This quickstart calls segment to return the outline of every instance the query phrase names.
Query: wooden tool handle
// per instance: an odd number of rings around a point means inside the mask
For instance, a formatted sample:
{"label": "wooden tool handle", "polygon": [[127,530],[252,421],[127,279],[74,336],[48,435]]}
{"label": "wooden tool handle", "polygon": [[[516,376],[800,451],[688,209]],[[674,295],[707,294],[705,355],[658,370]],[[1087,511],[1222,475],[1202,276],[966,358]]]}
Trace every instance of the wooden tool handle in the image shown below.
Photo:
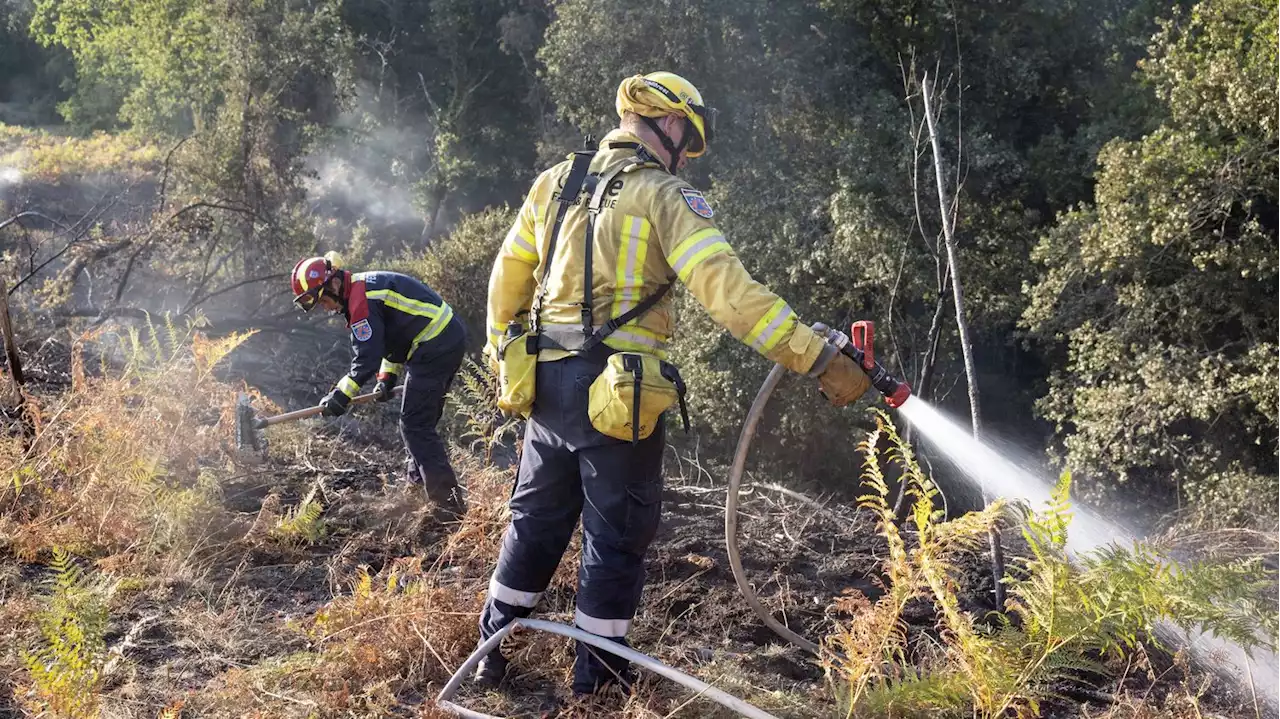
{"label": "wooden tool handle", "polygon": [[[315,406],[260,419],[255,423],[256,427],[262,428],[278,424],[320,415],[323,411],[322,406]],[[355,397],[350,400],[349,405],[365,404],[374,400],[377,396],[377,392],[370,392]],[[398,396],[403,392],[403,385],[393,387],[393,395]]]}

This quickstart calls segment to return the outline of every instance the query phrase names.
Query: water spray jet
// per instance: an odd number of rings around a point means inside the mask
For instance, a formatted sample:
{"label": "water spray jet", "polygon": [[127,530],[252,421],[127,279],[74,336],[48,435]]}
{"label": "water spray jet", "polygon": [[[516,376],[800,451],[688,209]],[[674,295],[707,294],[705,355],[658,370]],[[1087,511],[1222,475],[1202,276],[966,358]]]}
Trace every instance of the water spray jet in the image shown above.
{"label": "water spray jet", "polygon": [[[929,446],[947,458],[965,477],[989,495],[1025,501],[1034,506],[1043,506],[1051,497],[1051,485],[978,440],[923,399],[913,397],[910,386],[894,377],[874,359],[874,323],[855,322],[848,337],[819,323],[812,329],[831,338],[840,349],[866,372],[874,388],[884,396],[886,404],[898,410]],[[744,421],[731,466],[725,510],[726,546],[732,572],[739,591],[758,618],[778,635],[815,655],[821,652],[819,646],[783,625],[763,606],[745,574],[738,543],[740,487],[750,446],[768,401],[787,370],[776,364],[761,385]],[[1271,713],[1280,703],[1277,696],[1280,679],[1276,652],[1258,651],[1251,657],[1238,645],[1203,632],[1187,633],[1166,621],[1156,628],[1156,633],[1166,645],[1187,647],[1200,665],[1225,678],[1243,683]],[[1109,544],[1134,546],[1136,538],[1077,503],[1073,508],[1073,518],[1067,541],[1068,553],[1077,554]]]}

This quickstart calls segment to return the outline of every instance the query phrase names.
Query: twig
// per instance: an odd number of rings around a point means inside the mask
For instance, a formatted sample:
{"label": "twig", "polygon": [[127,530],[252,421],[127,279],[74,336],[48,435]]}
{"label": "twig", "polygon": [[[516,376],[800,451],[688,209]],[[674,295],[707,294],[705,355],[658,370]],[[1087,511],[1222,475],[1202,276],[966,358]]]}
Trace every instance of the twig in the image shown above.
{"label": "twig", "polygon": [[101,671],[103,676],[110,676],[123,659],[125,650],[137,646],[136,640],[145,628],[160,618],[160,614],[152,614],[144,616],[137,620],[120,641],[108,651],[111,656]]}
{"label": "twig", "polygon": [[288,276],[282,272],[239,281],[214,291],[209,292],[202,296],[188,301],[187,305],[182,309],[182,314],[188,313],[195,307],[213,298],[247,285],[262,282],[277,280]]}
{"label": "twig", "polygon": [[411,623],[410,627],[421,640],[426,647],[436,659],[441,666],[447,673],[451,670],[431,644],[427,638],[417,627],[417,626]]}
{"label": "twig", "polygon": [[159,190],[157,204],[155,212],[158,213],[162,210],[167,199],[167,187],[171,166],[171,161],[173,156],[182,145],[192,138],[188,135],[179,140],[168,152],[165,159],[162,180]]}
{"label": "twig", "polygon": [[24,211],[5,220],[0,222],[0,230],[4,229],[11,224],[18,223],[20,227],[26,227],[19,221],[28,217],[37,217],[55,225],[65,232],[70,232],[71,228],[60,222],[42,213],[34,211]]}

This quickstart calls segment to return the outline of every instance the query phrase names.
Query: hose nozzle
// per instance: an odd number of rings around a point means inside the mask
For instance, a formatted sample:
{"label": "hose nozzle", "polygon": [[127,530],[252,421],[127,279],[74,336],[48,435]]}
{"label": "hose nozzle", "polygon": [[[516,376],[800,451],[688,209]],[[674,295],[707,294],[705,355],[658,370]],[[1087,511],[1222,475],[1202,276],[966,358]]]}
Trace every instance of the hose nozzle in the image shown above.
{"label": "hose nozzle", "polygon": [[900,408],[911,396],[911,389],[908,383],[899,380],[890,374],[874,357],[874,321],[857,321],[852,324],[848,342],[840,348],[842,352],[860,366],[868,376],[873,387],[883,395],[887,404],[893,408]]}

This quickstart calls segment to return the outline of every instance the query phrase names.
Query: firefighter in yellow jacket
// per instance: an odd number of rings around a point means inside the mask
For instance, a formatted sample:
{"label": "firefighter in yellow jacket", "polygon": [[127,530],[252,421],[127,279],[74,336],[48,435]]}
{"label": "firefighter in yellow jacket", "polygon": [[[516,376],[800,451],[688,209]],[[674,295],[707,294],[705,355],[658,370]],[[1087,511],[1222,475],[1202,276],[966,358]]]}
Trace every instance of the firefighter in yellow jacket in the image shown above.
{"label": "firefighter in yellow jacket", "polygon": [[[659,524],[664,438],[662,419],[644,416],[669,405],[662,398],[678,394],[683,411],[683,382],[667,360],[667,344],[674,330],[668,288],[681,281],[719,324],[770,360],[818,379],[825,394],[836,406],[855,401],[869,388],[868,378],[856,365],[803,323],[785,301],[751,278],[715,223],[713,209],[701,193],[675,175],[687,161],[708,151],[713,117],[695,86],[675,74],[660,72],[624,79],[615,100],[621,125],[602,140],[599,149],[579,152],[539,176],[501,247],[489,281],[487,354],[506,363],[515,351],[535,356],[534,392],[508,527],[480,621],[482,641],[516,618],[529,615],[551,579],[580,517],[584,533],[574,622],[580,629],[624,643],[644,584],[643,558]],[[576,694],[592,693],[615,680],[629,687],[627,663],[579,642],[572,685]],[[475,680],[494,686],[504,677],[508,662],[496,648],[481,661]]]}

